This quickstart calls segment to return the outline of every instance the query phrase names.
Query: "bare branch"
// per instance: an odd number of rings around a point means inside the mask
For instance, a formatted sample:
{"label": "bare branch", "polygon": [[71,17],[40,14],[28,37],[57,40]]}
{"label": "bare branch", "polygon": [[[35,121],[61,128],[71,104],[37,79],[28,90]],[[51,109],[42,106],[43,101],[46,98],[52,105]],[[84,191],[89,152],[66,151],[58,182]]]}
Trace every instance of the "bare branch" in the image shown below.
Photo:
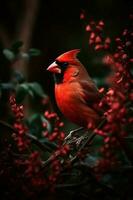
{"label": "bare branch", "polygon": [[[51,147],[51,145],[41,143],[36,136],[32,135],[29,133],[25,133],[25,136],[37,146],[43,151],[46,152],[44,151],[53,152],[51,151],[55,150],[56,146],[55,147]],[[0,120],[0,125],[1,125],[7,128],[13,132],[18,133],[18,131],[11,125],[4,121]]]}

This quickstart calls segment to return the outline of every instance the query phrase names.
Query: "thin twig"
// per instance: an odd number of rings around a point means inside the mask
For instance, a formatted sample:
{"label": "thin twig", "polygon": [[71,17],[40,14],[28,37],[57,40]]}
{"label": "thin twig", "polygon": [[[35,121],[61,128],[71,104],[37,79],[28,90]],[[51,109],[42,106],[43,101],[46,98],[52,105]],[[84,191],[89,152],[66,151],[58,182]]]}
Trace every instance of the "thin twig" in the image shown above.
{"label": "thin twig", "polygon": [[[49,144],[45,145],[47,144],[42,144],[38,139],[37,137],[29,133],[25,133],[25,136],[29,139],[37,146],[43,151],[47,151],[51,153],[54,149],[55,150],[56,147],[54,147],[50,148],[52,147],[47,145]],[[0,124],[4,126],[13,132],[18,133],[17,129],[16,129],[11,125],[8,123],[4,121],[0,120]]]}
{"label": "thin twig", "polygon": [[37,146],[43,151],[45,151],[43,152],[47,151],[51,153],[54,149],[55,151],[56,146],[54,147],[48,146],[48,144],[46,145],[47,144],[42,144],[38,139],[37,137],[29,133],[24,134],[28,137],[26,138],[28,138]]}
{"label": "thin twig", "polygon": [[[93,140],[96,135],[96,134],[92,132],[91,136],[90,134],[86,141],[82,144],[78,151],[79,152],[85,147],[87,143],[89,143]],[[47,165],[51,163],[53,159],[53,155],[49,157],[44,163],[42,167],[43,170]],[[77,154],[70,160],[70,162],[71,164],[76,161],[78,157]],[[105,119],[103,120],[102,121],[98,126],[97,128],[99,128],[105,123]],[[59,156],[58,151],[54,156],[54,158],[58,157]]]}
{"label": "thin twig", "polygon": [[[91,136],[90,134],[85,141],[81,146],[78,151],[78,152],[82,152],[81,151],[87,144],[88,142],[90,144],[95,137],[97,135],[93,132],[91,132]],[[106,121],[106,119],[103,119],[99,125],[98,125],[97,129],[101,128]],[[70,162],[73,163],[78,159],[77,153],[71,160]]]}
{"label": "thin twig", "polygon": [[76,133],[84,129],[83,127],[80,127],[76,129],[71,131],[70,132],[65,138],[65,140],[64,138],[65,142],[72,137],[72,134],[73,136],[75,132]]}
{"label": "thin twig", "polygon": [[54,187],[57,189],[61,189],[59,188],[65,189],[63,188],[67,189],[65,188],[69,189],[67,188],[73,188],[81,186],[87,183],[88,179],[87,177],[86,179],[85,179],[78,183],[62,184],[58,184]]}

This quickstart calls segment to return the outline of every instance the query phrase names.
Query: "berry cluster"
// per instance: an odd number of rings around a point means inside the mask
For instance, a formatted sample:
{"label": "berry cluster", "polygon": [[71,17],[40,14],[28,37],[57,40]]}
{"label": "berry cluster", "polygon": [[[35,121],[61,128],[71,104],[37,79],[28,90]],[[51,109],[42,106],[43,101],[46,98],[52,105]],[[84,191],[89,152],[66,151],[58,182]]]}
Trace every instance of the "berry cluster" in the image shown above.
{"label": "berry cluster", "polygon": [[30,141],[26,138],[25,137],[25,133],[26,133],[28,129],[27,128],[22,122],[22,120],[24,116],[24,107],[21,105],[17,105],[16,100],[14,95],[12,95],[9,100],[11,107],[11,109],[15,117],[15,120],[14,125],[13,125],[16,131],[13,133],[13,137],[16,142],[18,147],[20,151],[25,150],[28,146]]}
{"label": "berry cluster", "polygon": [[[111,74],[107,77],[106,81],[109,86],[108,90],[105,94],[105,88],[100,88],[99,92],[104,95],[99,104],[99,108],[104,109],[104,118],[106,119],[106,123],[99,129],[96,128],[94,131],[95,133],[104,137],[104,143],[100,150],[102,154],[102,158],[98,162],[95,171],[101,173],[111,168],[112,167],[116,167],[117,163],[119,165],[120,163],[118,159],[115,155],[118,149],[122,149],[126,147],[126,152],[127,156],[132,163],[133,157],[128,155],[127,145],[120,142],[125,138],[123,137],[129,136],[129,133],[132,127],[131,123],[133,122],[131,108],[133,97],[133,79],[131,71],[132,62],[133,62],[132,54],[133,46],[132,47],[133,41],[133,32],[129,29],[124,29],[121,37],[117,37],[115,40],[116,45],[115,52],[111,52],[106,54],[103,59],[103,63],[111,68]],[[109,37],[105,38],[103,36],[103,28],[105,24],[102,20],[97,23],[92,20],[86,27],[86,31],[89,32],[89,45],[93,45],[95,50],[110,50],[111,39]]]}
{"label": "berry cluster", "polygon": [[[54,112],[45,111],[44,115],[47,120],[49,120],[52,125],[53,123],[53,126],[54,128],[52,133],[50,133],[47,131],[46,131],[42,133],[44,137],[47,137],[49,141],[57,141],[58,143],[62,143],[62,141],[63,141],[65,137],[65,133],[59,129],[62,128],[64,125],[64,123],[60,121],[60,120],[57,114]],[[47,127],[47,123],[43,123],[43,127],[45,128]]]}
{"label": "berry cluster", "polygon": [[89,25],[88,23],[85,28],[86,32],[90,33],[89,34],[89,46],[91,47],[93,46],[95,51],[104,50],[108,50],[110,47],[111,41],[110,37],[104,37],[103,31],[104,29],[104,25],[105,25],[103,21],[102,20],[98,21],[100,22],[90,21]]}

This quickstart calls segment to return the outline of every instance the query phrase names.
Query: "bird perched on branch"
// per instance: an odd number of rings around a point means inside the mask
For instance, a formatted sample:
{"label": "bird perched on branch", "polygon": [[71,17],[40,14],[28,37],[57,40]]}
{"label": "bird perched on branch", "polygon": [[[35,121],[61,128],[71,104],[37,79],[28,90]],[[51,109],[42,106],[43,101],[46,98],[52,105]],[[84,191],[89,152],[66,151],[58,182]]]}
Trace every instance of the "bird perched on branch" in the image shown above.
{"label": "bird perched on branch", "polygon": [[54,62],[46,69],[54,74],[55,84],[55,96],[57,104],[60,110],[64,115],[67,118],[72,122],[80,126],[88,129],[89,128],[95,128],[98,123],[100,119],[100,116],[98,111],[96,107],[96,105],[100,100],[100,95],[98,90],[95,84],[91,78],[90,77],[86,69],[85,68],[78,59],[77,54],[81,51],[78,49],[74,49],[63,54],[56,58]]}

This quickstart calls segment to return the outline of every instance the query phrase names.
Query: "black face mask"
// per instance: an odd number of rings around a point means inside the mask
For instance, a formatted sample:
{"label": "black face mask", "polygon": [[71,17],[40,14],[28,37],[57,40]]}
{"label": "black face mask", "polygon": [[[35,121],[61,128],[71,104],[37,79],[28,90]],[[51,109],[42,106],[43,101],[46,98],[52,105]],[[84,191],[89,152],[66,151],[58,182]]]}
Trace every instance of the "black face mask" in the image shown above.
{"label": "black face mask", "polygon": [[55,61],[57,65],[61,68],[61,73],[54,74],[54,79],[56,84],[57,83],[58,84],[63,82],[63,80],[64,72],[65,72],[67,67],[69,63],[67,62],[63,62]]}

